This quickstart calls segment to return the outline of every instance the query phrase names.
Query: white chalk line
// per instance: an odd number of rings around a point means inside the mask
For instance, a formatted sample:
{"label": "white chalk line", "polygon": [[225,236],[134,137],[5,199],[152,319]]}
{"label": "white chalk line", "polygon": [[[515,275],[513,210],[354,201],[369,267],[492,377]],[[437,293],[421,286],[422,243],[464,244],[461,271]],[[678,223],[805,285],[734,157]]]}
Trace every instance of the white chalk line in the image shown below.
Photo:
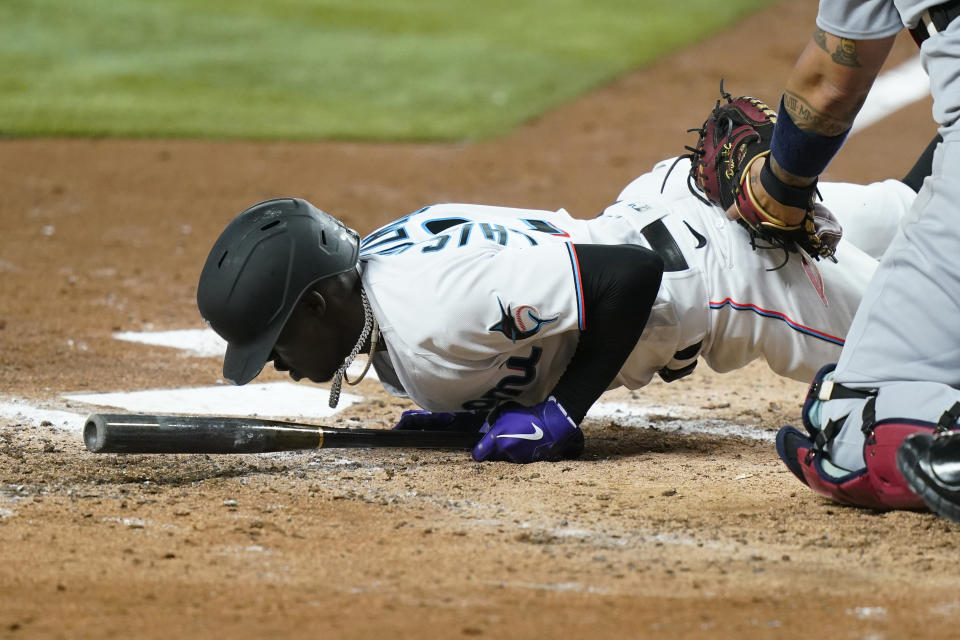
{"label": "white chalk line", "polygon": [[[692,409],[683,407],[643,406],[630,402],[597,402],[588,412],[585,418],[597,420],[610,420],[623,427],[652,428],[664,432],[686,434],[703,434],[727,437],[736,437],[773,443],[776,434],[752,425],[734,423],[726,420],[701,418],[688,416]],[[655,423],[650,420],[651,414],[657,417]]]}
{"label": "white chalk line", "polygon": [[0,400],[0,418],[37,427],[50,427],[63,430],[74,431],[82,430],[86,415],[73,412],[40,408],[26,400],[13,398]]}
{"label": "white chalk line", "polygon": [[363,400],[360,396],[342,392],[337,409],[328,407],[329,389],[285,382],[274,383],[248,384],[241,387],[229,385],[190,388],[145,390],[128,392],[63,394],[64,399],[92,406],[102,406],[118,408],[133,412],[158,414],[169,413],[207,415],[236,415],[275,418],[307,419],[326,418]]}
{"label": "white chalk line", "polygon": [[44,408],[32,401],[20,398],[0,398],[0,418],[37,427],[46,427],[81,432],[89,413],[111,413],[106,408],[132,413],[237,416],[295,420],[311,420],[327,418],[353,405],[364,402],[364,398],[356,394],[341,393],[339,406],[335,410],[328,407],[328,389],[296,385],[292,383],[278,382],[246,385],[242,387],[224,386],[103,393],[68,393],[60,396],[72,405],[81,404],[84,408],[81,412]]}

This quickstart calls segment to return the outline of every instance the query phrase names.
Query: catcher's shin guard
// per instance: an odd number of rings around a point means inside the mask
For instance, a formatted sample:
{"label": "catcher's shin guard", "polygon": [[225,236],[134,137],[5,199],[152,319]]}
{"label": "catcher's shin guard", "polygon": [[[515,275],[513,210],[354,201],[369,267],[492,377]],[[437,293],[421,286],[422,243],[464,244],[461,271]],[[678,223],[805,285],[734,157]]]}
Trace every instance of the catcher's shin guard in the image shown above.
{"label": "catcher's shin guard", "polygon": [[909,486],[897,467],[897,451],[906,438],[914,434],[932,435],[937,432],[938,426],[928,422],[898,419],[890,419],[874,423],[863,444],[863,458],[867,467],[838,477],[824,470],[824,461],[829,456],[809,438],[793,427],[783,427],[777,435],[777,453],[793,474],[814,491],[838,503],[881,510],[896,509],[923,509],[924,502]]}
{"label": "catcher's shin guard", "polygon": [[814,491],[839,503],[882,510],[897,509],[924,509],[924,502],[909,487],[897,467],[896,453],[901,444],[907,436],[917,433],[933,434],[938,425],[905,420],[890,419],[874,424],[864,443],[865,468],[837,477],[824,470],[824,461],[828,459],[824,451],[798,430],[788,426],[782,428],[777,437],[777,451],[787,467]]}

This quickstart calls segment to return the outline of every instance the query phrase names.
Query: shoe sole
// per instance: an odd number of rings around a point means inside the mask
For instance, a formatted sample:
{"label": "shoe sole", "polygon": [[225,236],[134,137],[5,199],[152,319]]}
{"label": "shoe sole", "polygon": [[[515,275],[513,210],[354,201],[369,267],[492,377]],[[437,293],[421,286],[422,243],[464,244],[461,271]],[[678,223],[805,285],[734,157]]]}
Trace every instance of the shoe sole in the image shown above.
{"label": "shoe sole", "polygon": [[960,507],[942,496],[934,487],[935,483],[924,470],[920,459],[925,453],[929,454],[929,447],[920,439],[908,437],[898,449],[896,457],[898,469],[912,491],[921,498],[930,510],[943,517],[956,523],[960,523]]}

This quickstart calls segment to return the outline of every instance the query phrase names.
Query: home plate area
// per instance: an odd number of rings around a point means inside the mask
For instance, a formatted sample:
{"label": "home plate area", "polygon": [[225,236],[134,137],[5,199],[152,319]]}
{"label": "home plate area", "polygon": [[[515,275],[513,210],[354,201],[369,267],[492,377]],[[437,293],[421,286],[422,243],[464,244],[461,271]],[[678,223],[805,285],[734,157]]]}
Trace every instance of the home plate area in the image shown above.
{"label": "home plate area", "polygon": [[[25,399],[0,397],[0,419],[14,420],[31,426],[81,432],[87,415],[109,408],[115,412],[157,414],[247,416],[284,420],[331,422],[330,418],[347,408],[371,400],[359,393],[342,393],[336,409],[328,407],[329,387],[306,383],[270,382],[248,384],[241,387],[225,384],[203,387],[158,389],[101,393],[65,393],[61,395],[67,409],[44,407]],[[657,430],[664,432],[728,436],[772,442],[775,434],[755,426],[691,416],[692,408],[643,404],[638,400],[616,396],[611,392],[602,397],[587,414],[586,421],[612,421],[623,427],[650,428],[655,420]],[[222,357],[226,344],[210,329],[115,333],[114,338],[124,341],[178,349],[187,357]],[[360,372],[364,363],[358,361],[347,372],[356,377]],[[377,378],[372,368],[366,378]]]}

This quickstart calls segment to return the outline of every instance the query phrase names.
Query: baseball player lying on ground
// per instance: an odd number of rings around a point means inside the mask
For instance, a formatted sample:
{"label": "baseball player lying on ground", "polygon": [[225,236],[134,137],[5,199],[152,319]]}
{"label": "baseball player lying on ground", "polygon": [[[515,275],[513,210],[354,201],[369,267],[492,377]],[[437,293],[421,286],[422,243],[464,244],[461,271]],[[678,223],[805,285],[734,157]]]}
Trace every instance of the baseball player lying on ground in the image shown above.
{"label": "baseball player lying on ground", "polygon": [[335,407],[347,366],[363,351],[387,391],[413,400],[423,410],[405,411],[396,428],[477,430],[485,433],[472,453],[475,460],[539,461],[578,456],[583,450],[582,418],[603,392],[616,387],[641,388],[657,376],[668,382],[690,374],[700,358],[719,373],[734,370],[762,356],[776,373],[807,383],[822,364],[836,360],[855,310],[879,257],[916,193],[902,181],[888,180],[867,185],[821,184],[822,196],[846,229],[844,239],[831,239],[839,265],[786,249],[754,249],[748,229],[730,220],[687,181],[701,156],[665,160],[626,187],[615,202],[594,219],[577,219],[564,212],[463,204],[437,204],[404,216],[363,238],[303,199],[275,199],[252,206],[230,223],[212,248],[198,284],[200,313],[228,343],[223,369],[225,378],[242,385],[256,377],[268,360],[295,380],[331,381],[331,405]]}

